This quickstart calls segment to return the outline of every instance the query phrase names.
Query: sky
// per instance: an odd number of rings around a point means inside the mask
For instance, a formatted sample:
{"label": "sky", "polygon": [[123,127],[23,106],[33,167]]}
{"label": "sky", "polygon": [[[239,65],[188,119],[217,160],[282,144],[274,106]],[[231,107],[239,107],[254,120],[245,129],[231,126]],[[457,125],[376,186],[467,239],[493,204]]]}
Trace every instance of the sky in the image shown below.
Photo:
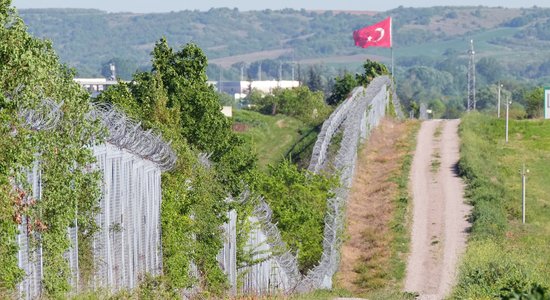
{"label": "sky", "polygon": [[411,0],[407,1],[385,0],[273,0],[267,1],[261,0],[138,0],[12,0],[12,5],[20,9],[27,8],[95,8],[110,12],[133,12],[137,13],[164,12],[186,10],[207,10],[213,7],[222,7],[237,8],[241,11],[288,8],[314,10],[355,10],[384,11],[401,6],[408,7],[453,6],[459,5],[464,6],[476,6],[480,5],[494,7],[500,6],[505,7],[530,7],[534,6],[545,7],[550,7],[550,0],[461,0]]}

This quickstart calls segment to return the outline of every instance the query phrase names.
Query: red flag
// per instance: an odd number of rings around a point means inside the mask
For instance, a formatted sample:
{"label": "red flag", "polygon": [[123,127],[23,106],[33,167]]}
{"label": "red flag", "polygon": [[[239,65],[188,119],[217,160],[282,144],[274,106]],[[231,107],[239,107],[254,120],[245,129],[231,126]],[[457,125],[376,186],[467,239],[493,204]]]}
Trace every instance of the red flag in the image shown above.
{"label": "red flag", "polygon": [[389,17],[384,20],[380,22],[373,25],[362,28],[353,32],[353,36],[355,43],[355,45],[364,48],[371,47],[385,47],[387,48],[392,47],[391,17]]}

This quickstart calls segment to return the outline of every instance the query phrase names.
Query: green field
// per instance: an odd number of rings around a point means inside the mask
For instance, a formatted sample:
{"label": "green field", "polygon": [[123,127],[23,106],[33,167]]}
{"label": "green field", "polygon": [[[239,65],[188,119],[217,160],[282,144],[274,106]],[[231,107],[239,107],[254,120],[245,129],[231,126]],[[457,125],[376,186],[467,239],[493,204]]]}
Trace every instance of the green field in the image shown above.
{"label": "green field", "polygon": [[245,129],[239,133],[246,138],[251,140],[255,150],[257,152],[260,166],[264,169],[269,164],[276,164],[286,157],[289,151],[294,148],[295,152],[300,147],[306,147],[310,144],[315,142],[316,138],[316,134],[314,128],[295,118],[282,115],[270,116],[247,110],[235,110],[233,116],[235,124],[244,124]]}
{"label": "green field", "polygon": [[[535,284],[550,289],[550,189],[550,122],[541,120],[510,121],[509,143],[505,143],[505,134],[504,120],[477,114],[470,114],[463,119],[460,131],[462,140],[460,169],[467,182],[467,196],[474,206],[472,217],[473,225],[467,251],[460,270],[459,281],[452,298],[465,299],[492,299],[511,294],[506,288],[514,290],[518,293],[530,291]],[[528,169],[526,201],[526,224],[522,224],[521,213],[521,176],[519,171],[524,163]]]}

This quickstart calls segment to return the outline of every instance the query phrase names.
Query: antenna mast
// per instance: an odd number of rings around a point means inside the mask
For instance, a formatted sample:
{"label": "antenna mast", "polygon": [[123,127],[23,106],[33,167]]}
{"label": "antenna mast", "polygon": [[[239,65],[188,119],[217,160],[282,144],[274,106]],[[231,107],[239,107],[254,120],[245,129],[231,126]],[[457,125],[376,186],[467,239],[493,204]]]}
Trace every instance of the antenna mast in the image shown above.
{"label": "antenna mast", "polygon": [[471,40],[470,49],[468,52],[469,56],[468,75],[468,96],[467,111],[475,110],[476,108],[476,98],[475,69],[475,53],[474,49],[473,40]]}

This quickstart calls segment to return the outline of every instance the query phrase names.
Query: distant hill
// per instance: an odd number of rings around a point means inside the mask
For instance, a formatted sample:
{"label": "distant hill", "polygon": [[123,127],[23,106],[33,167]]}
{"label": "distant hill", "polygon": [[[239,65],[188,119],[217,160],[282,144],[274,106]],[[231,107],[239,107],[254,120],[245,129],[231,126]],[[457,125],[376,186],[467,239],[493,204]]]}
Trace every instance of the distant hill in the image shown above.
{"label": "distant hill", "polygon": [[[109,13],[97,10],[75,9],[27,9],[19,11],[31,32],[38,36],[51,39],[63,62],[77,69],[80,76],[97,76],[106,73],[108,62],[114,61],[122,78],[128,79],[135,70],[149,67],[150,53],[155,43],[163,35],[176,47],[189,42],[197,43],[206,53],[210,62],[208,73],[215,80],[221,75],[224,80],[241,78],[241,66],[245,77],[256,78],[261,61],[262,78],[277,78],[280,71],[284,78],[290,78],[293,65],[297,76],[304,77],[307,65],[320,64],[326,82],[344,70],[355,72],[359,70],[361,62],[369,57],[389,64],[390,50],[374,48],[364,49],[354,47],[351,31],[381,20],[387,16],[392,16],[394,21],[394,50],[397,76],[402,79],[422,80],[419,84],[427,85],[432,78],[439,86],[435,92],[424,97],[437,95],[458,96],[465,85],[466,54],[471,38],[475,41],[477,58],[480,62],[480,83],[492,83],[499,79],[532,80],[542,81],[550,77],[550,10],[536,7],[527,9],[490,8],[480,7],[463,7],[399,8],[385,12],[355,11],[313,11],[286,9],[241,12],[237,9],[219,8],[206,11],[185,11],[149,14],[121,13]],[[404,91],[406,97],[418,97],[418,93]],[[418,92],[418,86],[410,88]]]}

